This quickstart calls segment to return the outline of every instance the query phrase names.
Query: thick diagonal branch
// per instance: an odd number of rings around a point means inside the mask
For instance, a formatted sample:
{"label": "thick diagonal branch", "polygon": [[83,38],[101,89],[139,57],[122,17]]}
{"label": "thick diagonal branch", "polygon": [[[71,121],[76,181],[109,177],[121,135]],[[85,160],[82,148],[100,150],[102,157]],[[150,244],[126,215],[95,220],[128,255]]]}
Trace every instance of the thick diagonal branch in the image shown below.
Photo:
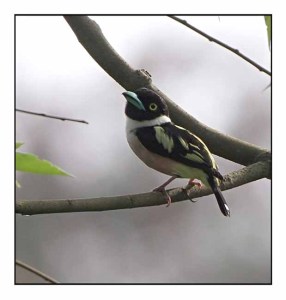
{"label": "thick diagonal branch", "polygon": [[203,124],[187,113],[174,102],[170,99],[154,85],[152,84],[151,79],[145,72],[138,70],[134,70],[113,48],[109,43],[103,34],[99,26],[96,22],[85,16],[65,16],[66,20],[76,35],[79,41],[82,45],[98,64],[116,81],[127,90],[134,90],[143,86],[152,89],[161,95],[167,102],[172,120],[179,125],[186,128],[203,139],[212,152],[217,155],[237,163],[244,165],[248,165],[254,162],[265,159],[271,159],[271,153],[267,150],[221,133]]}
{"label": "thick diagonal branch", "polygon": [[[53,213],[79,212],[96,211],[104,211],[129,208],[146,207],[160,205],[166,205],[166,198],[159,192],[150,192],[148,193],[129,195],[110,197],[106,197],[83,199],[48,200],[20,200],[16,201],[16,213],[24,215],[46,214]],[[270,161],[265,161],[256,163],[229,174],[224,177],[224,181],[221,187],[223,191],[230,189],[264,178],[269,177],[271,173],[271,165]],[[168,191],[172,199],[172,202],[177,202],[185,200],[199,198],[211,194],[211,190],[207,188],[199,188],[193,187],[188,196],[182,188],[173,189]]]}

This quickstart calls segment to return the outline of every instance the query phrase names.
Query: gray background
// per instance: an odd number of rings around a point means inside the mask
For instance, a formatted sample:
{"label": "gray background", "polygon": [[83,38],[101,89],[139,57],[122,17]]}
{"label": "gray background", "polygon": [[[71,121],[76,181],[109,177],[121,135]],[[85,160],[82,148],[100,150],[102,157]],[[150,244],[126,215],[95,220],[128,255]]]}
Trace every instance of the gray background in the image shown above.
{"label": "gray background", "polygon": [[[167,208],[163,206],[137,209],[94,213],[81,213],[16,217],[16,257],[62,282],[73,283],[110,283],[269,283],[271,278],[270,261],[270,182],[264,179],[223,193],[231,209],[231,218],[226,218],[221,215],[213,196],[204,197],[195,204],[188,201],[174,204]],[[16,173],[23,188],[17,190],[17,199],[45,199],[99,197],[143,192],[151,190],[169,178],[150,169],[140,162],[128,147],[125,137],[124,97],[120,94],[125,90],[97,65],[77,41],[76,37],[62,17],[21,17],[16,18],[16,108],[88,120],[89,125],[58,121],[16,113],[17,140],[25,143],[21,150],[34,153],[42,158],[50,160],[75,176],[74,178]],[[111,17],[93,17],[100,25],[107,39],[132,67],[145,69],[152,74],[153,82],[179,105],[202,122],[221,131],[265,148],[270,148],[270,89],[263,91],[270,81],[269,76],[259,71],[238,57],[167,17]],[[267,43],[266,29],[263,17],[210,17],[182,17],[192,24],[238,49],[270,70],[270,55]],[[238,169],[239,165],[216,157],[222,174]],[[186,184],[187,180],[177,180],[170,186],[181,186]]]}

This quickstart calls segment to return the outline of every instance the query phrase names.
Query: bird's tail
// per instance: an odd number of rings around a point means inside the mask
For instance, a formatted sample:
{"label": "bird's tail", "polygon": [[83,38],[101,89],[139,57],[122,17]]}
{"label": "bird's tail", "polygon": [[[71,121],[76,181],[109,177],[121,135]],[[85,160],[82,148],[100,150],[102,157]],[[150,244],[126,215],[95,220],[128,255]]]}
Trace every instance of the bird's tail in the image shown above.
{"label": "bird's tail", "polygon": [[219,207],[224,216],[230,216],[230,210],[224,197],[219,187],[215,185],[213,188],[213,191],[217,200]]}

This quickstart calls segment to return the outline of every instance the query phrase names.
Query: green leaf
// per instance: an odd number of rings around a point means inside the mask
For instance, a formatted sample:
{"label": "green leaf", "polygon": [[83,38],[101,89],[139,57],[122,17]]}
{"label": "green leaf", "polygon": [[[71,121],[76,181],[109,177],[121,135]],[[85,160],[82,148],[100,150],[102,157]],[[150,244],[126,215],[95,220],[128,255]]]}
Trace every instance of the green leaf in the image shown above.
{"label": "green leaf", "polygon": [[35,155],[30,153],[22,153],[16,152],[16,169],[17,171],[28,172],[39,174],[50,175],[55,175],[72,176],[72,175],[67,173],[63,170],[57,166],[54,165],[50,162],[46,160],[43,160],[39,158]]}
{"label": "green leaf", "polygon": [[269,16],[264,16],[266,25],[267,27],[267,31],[268,39],[269,49],[271,45],[271,15]]}
{"label": "green leaf", "polygon": [[17,188],[21,188],[21,187],[20,183],[16,180],[16,186]]}
{"label": "green leaf", "polygon": [[20,142],[16,142],[16,149],[20,148],[24,143]]}

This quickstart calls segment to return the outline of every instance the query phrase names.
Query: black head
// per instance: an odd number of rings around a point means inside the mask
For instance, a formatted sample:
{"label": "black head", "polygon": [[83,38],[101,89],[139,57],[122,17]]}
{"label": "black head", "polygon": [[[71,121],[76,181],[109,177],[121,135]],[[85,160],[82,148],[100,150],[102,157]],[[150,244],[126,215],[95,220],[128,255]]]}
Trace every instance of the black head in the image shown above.
{"label": "black head", "polygon": [[124,97],[126,98],[127,102],[125,110],[125,114],[130,118],[138,121],[151,120],[164,115],[169,116],[168,108],[165,102],[158,94],[151,90],[146,88],[141,88],[133,92],[128,91],[123,93]]}

